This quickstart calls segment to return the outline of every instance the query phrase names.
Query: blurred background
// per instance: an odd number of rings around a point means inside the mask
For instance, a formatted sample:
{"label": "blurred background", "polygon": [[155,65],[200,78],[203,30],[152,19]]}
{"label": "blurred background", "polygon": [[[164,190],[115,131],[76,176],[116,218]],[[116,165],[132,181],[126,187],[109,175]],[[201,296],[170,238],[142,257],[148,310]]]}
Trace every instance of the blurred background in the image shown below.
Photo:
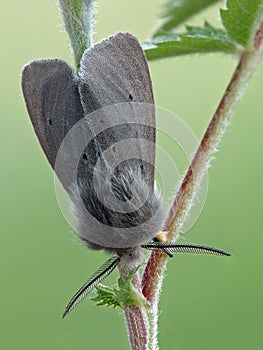
{"label": "blurred background", "polygon": [[[0,329],[0,348],[9,350],[52,349],[128,349],[126,331],[121,310],[96,307],[87,297],[67,319],[61,321],[61,315],[69,299],[80,286],[105,259],[105,254],[88,251],[80,245],[64,219],[56,202],[53,173],[38,143],[25,108],[20,85],[20,71],[29,60],[50,57],[61,57],[73,64],[73,60],[55,1],[25,0],[12,2],[1,2],[0,20],[1,52],[1,130],[1,157],[0,264],[1,268]],[[209,187],[207,199],[201,216],[186,236],[187,241],[219,247],[234,254],[230,259],[202,256],[177,256],[169,262],[160,303],[160,330],[159,339],[160,349],[206,350],[259,348],[261,341],[263,305],[262,258],[263,237],[262,232],[262,134],[263,124],[262,111],[263,67],[261,66],[249,87],[248,91],[235,110],[235,116],[209,172]],[[200,139],[218,103],[236,65],[236,58],[219,54],[212,54],[204,56],[197,55],[149,63],[157,104],[179,115],[191,128]],[[112,0],[99,0],[97,8],[96,41],[119,31],[131,31],[142,41],[148,38],[157,21],[160,10],[161,0],[130,1]],[[216,26],[220,25],[217,5],[189,22],[200,25],[206,18]],[[117,271],[104,283],[113,285],[117,280]],[[176,180],[171,172],[168,180],[176,187]],[[178,166],[182,175],[186,165],[183,161]],[[170,152],[176,159],[176,150],[171,148]]]}

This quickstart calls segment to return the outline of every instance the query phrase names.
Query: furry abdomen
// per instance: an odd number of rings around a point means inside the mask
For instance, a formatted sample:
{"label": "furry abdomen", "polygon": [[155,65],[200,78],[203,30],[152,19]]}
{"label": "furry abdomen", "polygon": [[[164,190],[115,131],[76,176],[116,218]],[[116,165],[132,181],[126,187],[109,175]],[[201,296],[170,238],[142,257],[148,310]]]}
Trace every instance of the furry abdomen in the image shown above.
{"label": "furry abdomen", "polygon": [[[94,186],[94,182],[83,183],[80,181],[72,187],[71,196],[73,204],[73,212],[77,220],[76,230],[81,239],[85,242],[90,249],[101,249],[121,255],[129,248],[138,246],[152,239],[161,230],[165,217],[165,212],[161,201],[158,195],[142,179],[142,172],[141,167],[133,166],[126,166],[120,173],[115,173],[109,178],[103,173],[92,174],[104,185],[100,186]],[[115,198],[117,207],[111,205],[111,197],[115,203]]]}

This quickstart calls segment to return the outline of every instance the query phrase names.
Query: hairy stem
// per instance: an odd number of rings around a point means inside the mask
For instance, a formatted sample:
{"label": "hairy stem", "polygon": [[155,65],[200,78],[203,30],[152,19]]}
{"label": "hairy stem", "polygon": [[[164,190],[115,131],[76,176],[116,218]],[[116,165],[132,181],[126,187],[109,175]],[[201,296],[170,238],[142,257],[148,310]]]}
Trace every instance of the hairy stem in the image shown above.
{"label": "hairy stem", "polygon": [[[124,313],[127,330],[130,344],[131,350],[148,350],[149,330],[148,310],[146,310],[146,307],[134,305],[124,305]],[[120,275],[123,280],[126,280],[130,272],[133,268],[137,266],[132,263],[127,264],[125,260],[121,260],[118,267]],[[132,282],[133,286],[141,295],[141,279],[138,272],[133,275]]]}
{"label": "hairy stem", "polygon": [[[187,215],[192,205],[205,173],[224,134],[233,114],[233,110],[236,104],[242,97],[250,79],[255,71],[260,60],[263,35],[263,23],[255,36],[254,45],[254,51],[243,53],[227,88],[220,102],[197,150],[178,191],[167,218],[163,230],[168,232],[168,240],[175,240],[177,237]],[[152,252],[145,269],[142,281],[142,289],[144,297],[151,303],[152,315],[152,322],[157,322],[158,314],[158,306],[159,298],[163,277],[167,262],[167,256],[161,252]],[[157,339],[157,326],[155,326],[156,331],[153,337]],[[157,345],[151,349],[158,350]]]}
{"label": "hairy stem", "polygon": [[130,346],[132,350],[147,350],[148,348],[148,332],[143,313],[140,307],[131,305],[126,305],[124,309],[125,318],[128,334],[129,336]]}
{"label": "hairy stem", "polygon": [[68,33],[69,37],[75,60],[76,67],[78,69],[80,65],[80,61],[84,51],[93,44],[93,36],[94,14],[95,0],[56,0],[59,6],[66,30]]}

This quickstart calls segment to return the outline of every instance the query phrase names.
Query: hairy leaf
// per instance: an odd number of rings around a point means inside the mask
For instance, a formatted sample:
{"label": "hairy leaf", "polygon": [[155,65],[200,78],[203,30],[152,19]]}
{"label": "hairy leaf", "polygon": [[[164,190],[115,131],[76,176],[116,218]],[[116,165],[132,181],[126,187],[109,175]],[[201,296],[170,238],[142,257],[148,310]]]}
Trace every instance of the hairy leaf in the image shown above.
{"label": "hairy leaf", "polygon": [[139,266],[130,271],[125,282],[121,279],[123,278],[119,278],[118,283],[118,287],[114,288],[107,287],[101,284],[96,286],[96,295],[90,299],[96,303],[96,305],[101,306],[113,306],[114,308],[118,306],[122,308],[126,305],[133,305],[142,306],[146,303],[144,299],[142,299],[142,295],[133,287],[132,283],[132,279],[134,275],[138,270]]}
{"label": "hairy leaf", "polygon": [[253,40],[255,32],[258,28],[261,20],[262,22],[263,6],[263,0],[228,0],[226,4],[227,9],[221,9],[221,15],[222,21],[227,31],[229,36],[238,43],[247,48],[253,47]]}
{"label": "hairy leaf", "polygon": [[206,22],[204,28],[186,26],[187,32],[179,35],[167,33],[167,35],[160,36],[146,42],[143,45],[148,60],[153,60],[163,58],[176,56],[197,53],[219,52],[234,53],[238,51],[234,43],[229,37],[225,31],[213,27]]}
{"label": "hairy leaf", "polygon": [[162,35],[165,32],[170,31],[180,24],[187,20],[190,17],[196,14],[207,7],[219,1],[217,0],[170,0],[163,5],[163,12],[161,16],[162,22],[160,26],[156,31],[153,36],[154,37]]}

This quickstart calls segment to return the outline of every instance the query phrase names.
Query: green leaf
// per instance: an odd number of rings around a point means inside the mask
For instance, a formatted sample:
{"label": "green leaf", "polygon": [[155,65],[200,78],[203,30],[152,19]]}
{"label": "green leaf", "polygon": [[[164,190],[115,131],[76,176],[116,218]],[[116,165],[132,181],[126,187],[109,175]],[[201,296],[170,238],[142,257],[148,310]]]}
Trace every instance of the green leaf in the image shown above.
{"label": "green leaf", "polygon": [[260,24],[260,19],[262,22],[263,4],[263,0],[228,0],[226,4],[227,9],[222,9],[220,10],[222,21],[227,31],[229,36],[238,43],[245,47],[249,49],[253,47],[253,41],[255,33],[258,28]]}
{"label": "green leaf", "polygon": [[94,14],[94,6],[95,0],[57,0],[58,5],[59,5],[66,30],[69,36],[71,45],[74,55],[76,67],[79,68],[81,58],[85,50],[92,45]]}
{"label": "green leaf", "polygon": [[155,38],[143,44],[144,49],[148,60],[153,60],[163,58],[176,56],[197,53],[219,52],[234,53],[238,51],[233,41],[228,36],[226,32],[220,29],[216,29],[206,22],[204,28],[186,26],[187,32],[179,35],[167,33],[167,35]]}
{"label": "green leaf", "polygon": [[140,266],[138,266],[131,271],[125,281],[121,278],[119,278],[118,283],[118,288],[113,288],[107,287],[101,284],[95,287],[97,293],[95,297],[91,298],[92,301],[96,302],[96,305],[101,306],[113,306],[114,308],[118,306],[122,308],[126,305],[135,305],[143,307],[147,307],[147,303],[143,296],[133,287],[132,283],[132,279],[134,275],[137,271]]}
{"label": "green leaf", "polygon": [[118,297],[117,292],[116,290],[105,286],[106,285],[100,284],[97,286],[96,287],[96,296],[92,297],[91,300],[95,302],[97,306],[113,306],[114,308],[118,306],[122,307],[121,302]]}
{"label": "green leaf", "polygon": [[163,5],[163,12],[161,16],[162,22],[160,26],[156,31],[153,36],[154,37],[162,35],[165,32],[170,31],[180,24],[187,20],[190,17],[196,14],[204,9],[209,6],[219,1],[217,0],[171,0]]}

